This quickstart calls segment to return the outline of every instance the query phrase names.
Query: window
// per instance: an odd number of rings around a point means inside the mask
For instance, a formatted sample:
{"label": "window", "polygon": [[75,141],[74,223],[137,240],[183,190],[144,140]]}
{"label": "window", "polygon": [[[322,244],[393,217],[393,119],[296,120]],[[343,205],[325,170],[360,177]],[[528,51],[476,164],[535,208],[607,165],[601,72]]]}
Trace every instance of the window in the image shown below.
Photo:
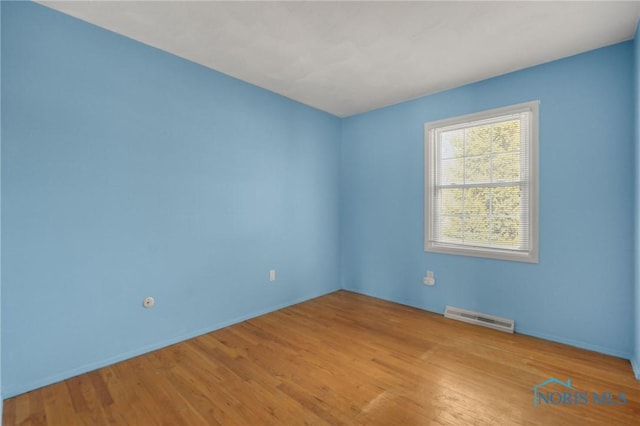
{"label": "window", "polygon": [[538,263],[537,209],[538,191],[537,173],[538,117],[538,101],[526,103],[425,124],[425,251],[483,257],[534,263]]}

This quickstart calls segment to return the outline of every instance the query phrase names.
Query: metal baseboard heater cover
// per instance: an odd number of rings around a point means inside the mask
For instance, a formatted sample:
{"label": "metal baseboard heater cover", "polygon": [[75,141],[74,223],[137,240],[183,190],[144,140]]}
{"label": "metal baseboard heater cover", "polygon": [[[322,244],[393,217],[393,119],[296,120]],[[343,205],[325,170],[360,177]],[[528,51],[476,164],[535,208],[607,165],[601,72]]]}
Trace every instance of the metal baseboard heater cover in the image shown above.
{"label": "metal baseboard heater cover", "polygon": [[459,308],[446,305],[444,317],[457,320],[472,324],[478,325],[509,333],[514,333],[514,320],[466,310]]}

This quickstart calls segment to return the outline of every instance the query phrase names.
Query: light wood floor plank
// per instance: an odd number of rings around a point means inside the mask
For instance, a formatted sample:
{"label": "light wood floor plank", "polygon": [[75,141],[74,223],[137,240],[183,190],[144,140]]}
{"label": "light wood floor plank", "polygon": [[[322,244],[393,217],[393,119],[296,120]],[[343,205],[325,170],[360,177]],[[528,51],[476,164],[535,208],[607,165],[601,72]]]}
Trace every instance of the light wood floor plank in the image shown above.
{"label": "light wood floor plank", "polygon": [[[511,335],[443,318],[439,315],[345,291],[339,291],[135,358],[6,400],[3,417],[3,425],[133,425],[400,425],[640,425],[640,382],[634,379],[629,361],[521,335]],[[576,392],[596,393],[624,393],[627,403],[618,405],[586,404],[575,405],[545,404],[534,408],[532,387],[552,377],[565,381],[570,378]],[[547,390],[562,393],[567,389],[554,383]]]}

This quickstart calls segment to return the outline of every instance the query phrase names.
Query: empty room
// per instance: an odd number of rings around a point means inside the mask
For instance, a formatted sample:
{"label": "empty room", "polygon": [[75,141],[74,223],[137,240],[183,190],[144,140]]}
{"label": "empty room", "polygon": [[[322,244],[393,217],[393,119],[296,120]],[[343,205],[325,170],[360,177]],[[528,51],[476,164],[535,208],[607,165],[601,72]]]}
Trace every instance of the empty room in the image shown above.
{"label": "empty room", "polygon": [[0,218],[0,419],[7,425],[640,425],[640,2],[331,1],[1,1],[0,6],[1,169]]}

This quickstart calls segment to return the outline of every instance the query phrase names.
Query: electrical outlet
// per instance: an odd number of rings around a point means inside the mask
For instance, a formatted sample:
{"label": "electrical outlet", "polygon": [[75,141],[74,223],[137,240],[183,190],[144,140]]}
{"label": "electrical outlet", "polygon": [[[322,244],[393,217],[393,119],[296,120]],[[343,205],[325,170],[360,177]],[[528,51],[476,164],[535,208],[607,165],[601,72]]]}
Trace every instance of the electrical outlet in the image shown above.
{"label": "electrical outlet", "polygon": [[435,285],[435,280],[434,276],[433,271],[427,271],[426,275],[423,278],[423,284],[426,285],[431,286]]}
{"label": "electrical outlet", "polygon": [[276,273],[275,269],[273,269],[269,271],[269,280],[270,282],[275,281],[276,277]]}

